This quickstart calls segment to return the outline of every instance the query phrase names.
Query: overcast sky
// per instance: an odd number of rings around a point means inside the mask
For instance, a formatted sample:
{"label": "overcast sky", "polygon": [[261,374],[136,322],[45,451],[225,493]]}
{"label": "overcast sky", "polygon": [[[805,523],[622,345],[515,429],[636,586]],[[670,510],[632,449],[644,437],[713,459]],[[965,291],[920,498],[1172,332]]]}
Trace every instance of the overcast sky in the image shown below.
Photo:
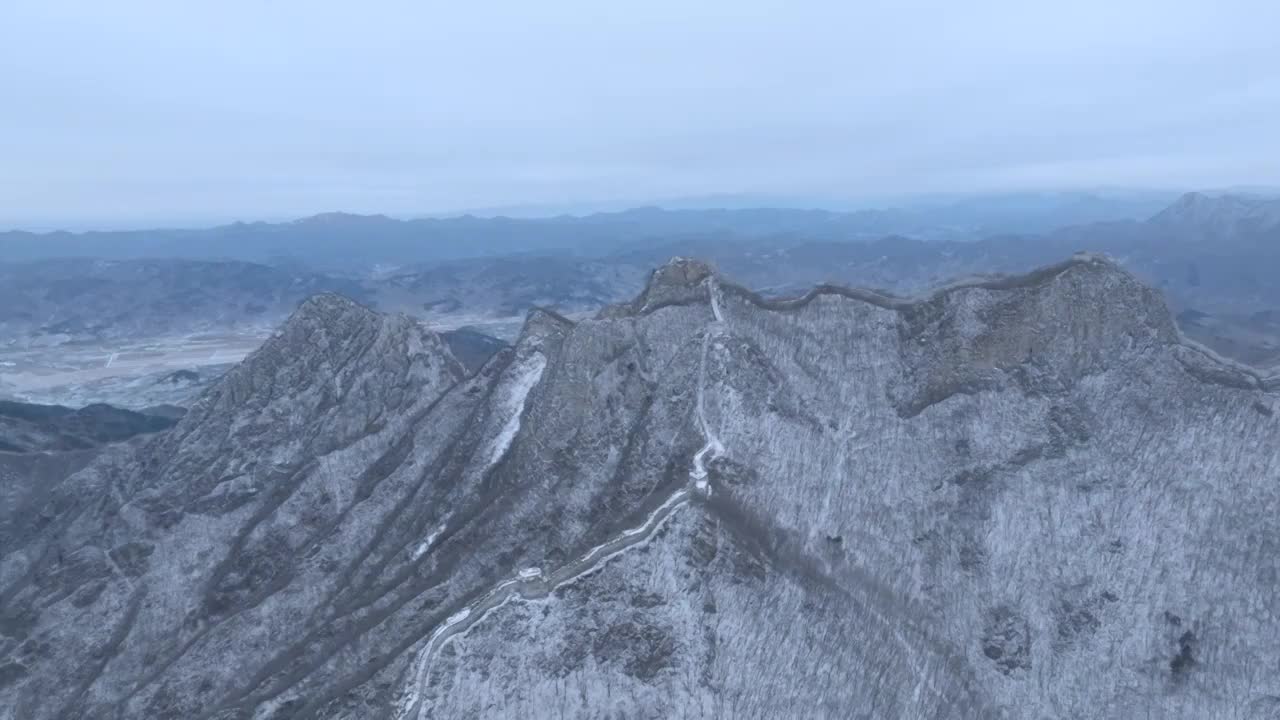
{"label": "overcast sky", "polygon": [[920,192],[1132,186],[1180,188],[1280,183],[1280,4],[1272,0],[854,0],[436,1],[222,0],[211,2],[120,0],[0,0],[0,226],[103,226],[289,217],[330,210],[410,215],[464,208],[549,203],[645,200],[720,193],[862,197]]}

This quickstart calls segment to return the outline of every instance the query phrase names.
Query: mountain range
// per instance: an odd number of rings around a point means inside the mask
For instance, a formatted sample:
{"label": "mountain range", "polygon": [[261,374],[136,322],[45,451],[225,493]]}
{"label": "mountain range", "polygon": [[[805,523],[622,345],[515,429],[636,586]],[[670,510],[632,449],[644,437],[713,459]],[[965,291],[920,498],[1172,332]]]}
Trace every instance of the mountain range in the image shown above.
{"label": "mountain range", "polygon": [[[507,228],[513,237],[535,238],[539,228],[586,227],[602,233],[600,243],[616,249],[589,255],[555,250],[400,264],[362,273],[313,271],[288,262],[268,265],[237,260],[58,260],[0,265],[0,333],[11,347],[114,340],[196,332],[268,332],[308,295],[329,289],[386,312],[406,312],[444,328],[479,324],[509,340],[530,307],[547,307],[574,317],[633,296],[642,288],[648,268],[673,256],[700,257],[752,288],[767,294],[789,294],[821,282],[877,287],[900,293],[917,293],[949,278],[993,272],[1023,272],[1081,250],[1109,255],[1164,292],[1187,332],[1223,354],[1261,366],[1280,362],[1280,201],[1262,196],[1189,194],[1148,218],[1069,226],[1038,235],[999,235],[961,242],[894,235],[832,240],[826,230],[848,220],[843,214],[805,211],[637,211],[606,216],[533,221],[471,219],[458,226]],[[327,234],[314,229],[366,221],[337,217],[290,226],[300,242],[315,242],[314,255],[323,257]],[[492,250],[479,229],[468,251],[481,256]],[[897,233],[911,225],[886,221],[880,230]],[[689,218],[700,218],[705,231],[687,234]],[[723,221],[726,227],[748,226],[752,232],[708,230]],[[811,218],[813,222],[790,225],[778,218]]]}
{"label": "mountain range", "polygon": [[0,718],[46,718],[877,717],[1273,717],[1279,712],[1280,504],[1280,378],[1223,359],[1182,337],[1160,293],[1114,262],[1084,254],[1024,274],[957,281],[912,297],[824,284],[792,298],[763,297],[697,261],[675,260],[656,269],[635,297],[576,322],[544,309],[530,312],[516,341],[470,373],[440,337],[409,317],[383,315],[331,293],[305,300],[278,332],[203,393],[172,430],[116,444],[66,479],[11,488],[0,526]]}
{"label": "mountain range", "polygon": [[1076,193],[1022,194],[944,198],[886,209],[822,210],[797,207],[740,207],[708,206],[702,202],[675,202],[670,209],[647,207],[589,214],[546,217],[465,216],[407,219],[333,212],[281,223],[242,222],[206,229],[154,229],[73,233],[12,231],[0,234],[5,259],[13,261],[76,257],[111,259],[171,258],[239,261],[293,265],[328,273],[519,253],[606,255],[660,239],[712,236],[741,239],[768,237],[842,241],[877,238],[889,234],[906,234],[925,239],[975,239],[992,234],[1048,231],[1063,225],[1146,217],[1168,202],[1169,194],[1149,192]]}

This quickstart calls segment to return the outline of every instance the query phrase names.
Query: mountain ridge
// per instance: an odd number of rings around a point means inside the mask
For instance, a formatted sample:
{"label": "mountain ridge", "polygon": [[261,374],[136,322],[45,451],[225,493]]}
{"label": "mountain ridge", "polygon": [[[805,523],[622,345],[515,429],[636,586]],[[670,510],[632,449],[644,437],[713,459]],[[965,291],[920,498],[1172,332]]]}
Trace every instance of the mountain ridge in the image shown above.
{"label": "mountain ridge", "polygon": [[[656,270],[637,301],[605,307],[597,314],[599,318],[619,317],[620,313],[647,314],[671,305],[698,303],[701,297],[698,293],[652,305],[640,301],[651,294],[653,286],[693,287],[712,276],[723,290],[739,295],[761,309],[783,311],[801,309],[823,295],[839,296],[891,310],[905,311],[939,301],[950,293],[972,289],[991,290],[1010,290],[1042,285],[1075,268],[1104,268],[1144,287],[1148,287],[1119,263],[1103,254],[1080,252],[1066,260],[1024,273],[999,273],[961,278],[911,295],[898,295],[884,290],[822,282],[799,296],[768,297],[725,278],[707,262],[676,257],[667,267],[678,267],[678,273],[693,273],[694,282],[673,281]],[[1176,342],[1191,352],[1203,356],[1220,371],[1215,375],[1212,371],[1203,378],[1217,377],[1217,381],[1231,383],[1230,377],[1244,376],[1243,382],[1252,387],[1271,390],[1277,378],[1260,369],[1223,356],[1178,330],[1167,304],[1152,290],[1145,301],[1152,308],[1158,307],[1153,324],[1163,333],[1176,333]]]}
{"label": "mountain ridge", "polygon": [[[490,324],[490,332],[509,339],[529,306],[551,306],[568,315],[591,313],[605,305],[632,300],[644,286],[645,273],[673,255],[704,257],[741,283],[773,295],[794,293],[824,282],[847,286],[883,286],[900,293],[921,292],[946,279],[984,271],[1025,272],[1082,249],[1111,255],[1166,293],[1179,312],[1190,311],[1201,321],[1183,328],[1221,353],[1262,367],[1280,359],[1280,325],[1270,316],[1280,304],[1272,230],[1241,215],[1241,209],[1269,200],[1241,196],[1203,197],[1192,194],[1146,220],[1069,226],[1041,236],[1007,235],[964,242],[821,232],[776,233],[765,220],[751,226],[752,236],[704,229],[691,235],[666,224],[648,227],[644,218],[625,223],[614,252],[608,242],[587,253],[542,249],[534,253],[378,265],[363,274],[349,262],[330,275],[296,269],[305,264],[271,255],[278,267],[170,261],[168,267],[142,261],[98,263],[106,269],[90,270],[72,261],[47,261],[42,264],[0,266],[10,291],[0,325],[10,330],[15,348],[79,342],[117,342],[131,334],[151,336],[191,326],[213,332],[262,332],[281,321],[294,304],[316,290],[334,289],[385,311],[404,311],[442,326]],[[1223,207],[1226,220],[1204,223],[1177,208],[1186,205]],[[227,282],[227,271],[245,276],[241,283]],[[595,228],[608,235],[614,218]]]}
{"label": "mountain ridge", "polygon": [[276,223],[240,222],[199,229],[171,228],[105,231],[36,233],[24,231],[0,232],[0,242],[11,257],[28,259],[83,256],[225,258],[262,262],[282,258],[301,258],[318,269],[349,270],[353,265],[402,264],[528,252],[567,251],[592,256],[621,251],[629,244],[660,238],[717,234],[745,238],[807,236],[816,239],[868,239],[898,232],[934,238],[973,238],[1005,232],[1038,232],[1076,222],[1139,216],[1149,212],[1154,200],[1067,193],[1057,196],[955,198],[953,202],[881,209],[831,210],[782,207],[728,208],[641,208],[589,214],[523,218],[462,216],[400,219],[385,216],[332,212]]}

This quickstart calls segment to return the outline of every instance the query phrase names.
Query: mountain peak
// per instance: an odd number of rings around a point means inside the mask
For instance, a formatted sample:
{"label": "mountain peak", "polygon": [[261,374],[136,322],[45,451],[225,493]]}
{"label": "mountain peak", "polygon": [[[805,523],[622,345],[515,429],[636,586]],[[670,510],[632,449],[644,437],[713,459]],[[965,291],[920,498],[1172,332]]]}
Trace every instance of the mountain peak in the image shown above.
{"label": "mountain peak", "polygon": [[308,225],[328,225],[332,226],[380,223],[396,221],[386,215],[378,214],[368,215],[336,211],[332,212],[321,213],[296,220],[293,224]]}
{"label": "mountain peak", "polygon": [[689,286],[697,284],[714,272],[710,264],[701,260],[676,256],[663,265],[655,269],[650,277],[649,286]]}
{"label": "mountain peak", "polygon": [[333,322],[345,317],[355,317],[367,319],[375,319],[379,317],[378,313],[341,294],[332,292],[322,292],[310,296],[301,302],[282,328],[287,328],[291,323]]}
{"label": "mountain peak", "polygon": [[516,344],[523,346],[540,346],[550,338],[561,335],[574,326],[573,321],[551,309],[542,307],[535,307],[528,312]]}
{"label": "mountain peak", "polygon": [[329,415],[344,397],[359,389],[362,403],[354,414],[348,405],[343,425],[362,412],[377,413],[415,401],[406,388],[444,387],[464,376],[465,370],[440,337],[415,320],[402,315],[383,315],[337,293],[320,293],[305,300],[274,335],[208,390],[183,420],[179,428],[200,426],[210,416],[238,418],[234,421],[256,423],[267,417],[275,418],[272,435],[295,433]]}
{"label": "mountain peak", "polygon": [[1202,192],[1196,191],[1190,191],[1182,195],[1173,203],[1173,207],[1191,207],[1211,202],[1214,199]]}
{"label": "mountain peak", "polygon": [[702,301],[708,299],[705,280],[715,274],[711,264],[701,260],[676,256],[652,272],[644,289],[636,299],[628,304],[606,308],[600,312],[602,317],[630,314],[645,314],[664,306]]}
{"label": "mountain peak", "polygon": [[1280,227],[1280,199],[1258,195],[1233,194],[1213,195],[1197,192],[1189,192],[1180,197],[1175,203],[1151,218],[1150,222],[1155,225],[1176,231],[1201,233],[1223,238],[1253,231],[1266,231]]}

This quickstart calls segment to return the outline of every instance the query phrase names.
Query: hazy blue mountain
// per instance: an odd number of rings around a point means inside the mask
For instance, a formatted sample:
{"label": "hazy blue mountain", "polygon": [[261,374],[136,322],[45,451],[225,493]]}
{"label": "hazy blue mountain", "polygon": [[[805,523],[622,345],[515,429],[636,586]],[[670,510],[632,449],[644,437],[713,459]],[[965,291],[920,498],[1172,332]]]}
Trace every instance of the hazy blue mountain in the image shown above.
{"label": "hazy blue mountain", "polygon": [[400,265],[452,259],[522,253],[569,252],[599,256],[662,239],[715,236],[725,239],[775,238],[778,242],[866,240],[894,233],[922,238],[970,240],[994,233],[1039,232],[1066,224],[1142,217],[1158,208],[1149,194],[1115,195],[1060,193],[955,198],[885,209],[820,210],[801,207],[741,207],[721,199],[728,207],[698,207],[696,202],[674,203],[674,209],[647,207],[579,216],[529,217],[448,217],[399,220],[384,216],[329,213],[284,223],[239,223],[206,229],[156,229],[104,232],[0,233],[0,258],[11,261],[58,257],[230,259],[257,262],[286,263],[333,271],[363,270],[378,265]]}
{"label": "hazy blue mountain", "polygon": [[[977,239],[926,239],[889,233],[892,227],[911,227],[912,210],[838,212],[766,209],[669,211],[653,208],[584,217],[533,220],[479,219],[417,221],[436,228],[473,228],[481,236],[497,227],[515,244],[523,229],[538,228],[545,240],[592,237],[614,250],[596,253],[560,250],[379,265],[368,258],[325,272],[305,269],[328,249],[351,253],[376,252],[379,244],[340,240],[357,228],[402,230],[412,224],[389,219],[330,214],[287,226],[259,225],[258,232],[279,232],[302,244],[328,233],[332,245],[317,244],[311,258],[275,254],[271,265],[241,261],[57,260],[0,265],[0,329],[11,343],[113,338],[220,329],[269,331],[310,293],[335,289],[384,312],[406,312],[445,327],[499,323],[485,332],[509,336],[529,309],[542,306],[569,315],[590,312],[638,293],[649,268],[675,256],[702,258],[761,293],[779,294],[826,282],[885,288],[902,293],[915,292],[952,277],[995,272],[1022,272],[1080,250],[1107,254],[1162,291],[1179,314],[1192,309],[1200,320],[1187,328],[1201,340],[1234,357],[1263,365],[1280,358],[1280,336],[1270,314],[1280,311],[1280,218],[1276,200],[1259,196],[1188,194],[1145,218],[1072,225],[1041,234],[1008,233]],[[1009,213],[1094,204],[1088,196],[1021,197],[984,200],[984,207],[1004,207]],[[960,222],[971,210],[950,200],[933,209]],[[485,251],[477,239],[473,253]]]}
{"label": "hazy blue mountain", "polygon": [[471,328],[462,327],[455,330],[445,331],[440,334],[450,351],[468,373],[478,372],[488,360],[501,350],[509,346],[506,342]]}
{"label": "hazy blue mountain", "polygon": [[1187,193],[1172,205],[1151,218],[1150,223],[1162,230],[1195,240],[1215,240],[1248,238],[1280,231],[1280,196],[1249,195],[1241,194],[1212,196],[1200,193]]}
{"label": "hazy blue mountain", "polygon": [[142,434],[158,432],[172,427],[178,419],[170,416],[137,412],[100,404],[77,409],[59,406],[31,404],[0,400],[0,452],[26,452],[86,450],[108,443],[121,441]]}
{"label": "hazy blue mountain", "polygon": [[368,294],[358,282],[341,277],[310,272],[294,272],[266,265],[237,261],[197,261],[176,259],[116,260],[62,259],[0,265],[0,347],[67,340],[151,337],[167,334],[259,328],[268,331],[293,310],[300,301],[317,292],[338,291],[362,300]]}

